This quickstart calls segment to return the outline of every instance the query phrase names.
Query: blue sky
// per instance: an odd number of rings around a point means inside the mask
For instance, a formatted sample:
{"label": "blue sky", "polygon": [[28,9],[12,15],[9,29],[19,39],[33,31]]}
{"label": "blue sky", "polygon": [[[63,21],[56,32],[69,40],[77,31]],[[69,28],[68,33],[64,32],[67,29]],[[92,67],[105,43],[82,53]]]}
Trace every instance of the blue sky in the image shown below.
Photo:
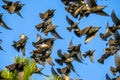
{"label": "blue sky", "polygon": [[[104,48],[106,47],[105,43],[107,42],[101,40],[99,36],[99,34],[100,32],[105,33],[106,25],[106,24],[108,21],[110,25],[113,25],[113,23],[111,19],[111,17],[107,17],[101,16],[94,14],[89,15],[86,19],[84,16],[84,18],[80,20],[79,28],[83,29],[84,28],[90,25],[101,27],[96,37],[90,41],[87,45],[84,44],[85,36],[83,36],[80,38],[78,38],[72,31],[71,33],[67,31],[66,27],[70,26],[69,25],[66,20],[66,15],[67,15],[75,21],[78,22],[78,20],[74,18],[68,13],[65,11],[64,7],[66,7],[62,4],[61,0],[18,0],[25,4],[26,5],[22,8],[21,13],[23,17],[23,19],[17,15],[15,14],[11,14],[11,15],[6,11],[2,9],[2,7],[0,7],[0,13],[3,13],[3,19],[7,25],[13,29],[14,30],[7,30],[1,27],[0,28],[0,32],[3,32],[0,34],[0,38],[3,40],[2,45],[2,46],[5,51],[6,52],[0,51],[0,69],[4,69],[4,66],[8,65],[13,63],[13,59],[14,57],[19,55],[22,56],[21,51],[19,54],[11,45],[13,44],[13,40],[17,41],[18,39],[19,41],[19,36],[20,34],[24,34],[28,36],[29,39],[28,40],[26,47],[26,54],[28,58],[30,55],[30,53],[34,48],[30,42],[37,41],[36,34],[39,33],[43,36],[41,37],[47,37],[43,34],[42,34],[35,29],[35,25],[39,24],[42,21],[39,16],[39,12],[44,12],[48,9],[56,9],[54,17],[52,19],[53,24],[58,26],[56,30],[64,39],[62,40],[57,40],[55,41],[52,55],[53,59],[58,58],[57,54],[57,50],[61,48],[62,52],[67,52],[67,49],[69,45],[69,43],[72,37],[73,37],[73,43],[76,45],[80,43],[82,44],[81,47],[81,49],[82,53],[83,53],[88,50],[94,49],[96,50],[94,56],[95,54],[95,63],[91,63],[89,59],[90,58],[86,58],[84,62],[88,64],[86,65],[82,64],[74,61],[73,63],[76,71],[79,73],[80,77],[79,77],[73,72],[72,71],[70,76],[73,78],[77,78],[75,77],[81,78],[84,80],[105,80],[105,74],[107,73],[111,76],[109,77],[113,77],[109,70],[110,65],[111,66],[115,66],[114,63],[114,56],[112,56],[105,60],[105,64],[104,65],[100,64],[97,62],[98,58],[100,58],[103,53],[104,55]],[[100,0],[96,2],[99,5],[104,5],[108,6],[103,10],[106,12],[110,15],[111,15],[112,10],[115,10],[115,12],[120,19],[120,9],[119,5],[120,1],[118,0]],[[44,70],[43,69],[43,73],[51,75],[51,66],[47,64]],[[38,80],[44,80],[44,78],[43,76],[33,75],[32,78]],[[55,68],[60,67],[55,61],[53,61],[55,64]],[[0,0],[0,6],[2,6],[4,3]],[[54,37],[50,34],[48,34],[48,38],[49,37]],[[41,67],[43,66],[38,65]],[[10,0],[13,1],[15,0]]]}

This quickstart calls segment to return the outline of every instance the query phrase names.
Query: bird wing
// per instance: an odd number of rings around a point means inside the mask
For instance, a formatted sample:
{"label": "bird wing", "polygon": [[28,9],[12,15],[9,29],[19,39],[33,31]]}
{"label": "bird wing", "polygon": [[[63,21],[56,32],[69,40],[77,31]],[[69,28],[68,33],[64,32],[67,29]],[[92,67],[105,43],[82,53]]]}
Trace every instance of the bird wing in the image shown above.
{"label": "bird wing", "polygon": [[74,23],[67,15],[66,18],[67,22],[71,25],[75,24]]}
{"label": "bird wing", "polygon": [[63,55],[60,49],[59,51],[58,49],[57,53],[60,58],[63,58]]}
{"label": "bird wing", "polygon": [[20,12],[21,11],[19,11],[14,12],[18,15],[22,18],[23,18],[23,17]]}
{"label": "bird wing", "polygon": [[3,20],[0,24],[0,25],[6,29],[11,30],[13,30],[5,24]]}
{"label": "bird wing", "polygon": [[57,38],[59,39],[63,39],[56,31],[55,29],[51,31],[51,34]]}
{"label": "bird wing", "polygon": [[53,58],[49,57],[45,60],[52,66],[54,66],[54,62],[53,64],[52,59]]}
{"label": "bird wing", "polygon": [[55,59],[55,60],[58,64],[62,66],[63,65],[63,61],[60,59]]}
{"label": "bird wing", "polygon": [[72,47],[73,45],[73,36],[69,44],[69,47]]}
{"label": "bird wing", "polygon": [[106,12],[102,11],[97,11],[99,12],[94,12],[97,14],[103,16],[109,16]]}
{"label": "bird wing", "polygon": [[106,75],[106,80],[111,80],[111,79],[108,75],[107,73]]}
{"label": "bird wing", "polygon": [[81,36],[82,35],[84,35],[93,27],[89,26],[85,28],[80,31]]}
{"label": "bird wing", "polygon": [[85,44],[86,44],[95,37],[97,33],[96,33],[92,35],[91,36],[87,35],[85,40]]}
{"label": "bird wing", "polygon": [[111,14],[112,20],[114,23],[115,24],[120,24],[120,18],[119,20],[114,11],[115,10],[113,10]]}

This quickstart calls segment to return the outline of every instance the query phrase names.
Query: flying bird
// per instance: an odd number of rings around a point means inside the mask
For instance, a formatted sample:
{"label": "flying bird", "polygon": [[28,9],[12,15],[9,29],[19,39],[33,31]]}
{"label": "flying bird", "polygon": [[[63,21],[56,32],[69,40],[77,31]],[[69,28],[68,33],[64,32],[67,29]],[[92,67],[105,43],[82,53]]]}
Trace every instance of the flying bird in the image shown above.
{"label": "flying bird", "polygon": [[48,10],[44,12],[46,13],[39,13],[40,18],[44,21],[46,21],[53,17],[54,15],[55,9],[50,9],[52,10],[48,9]]}
{"label": "flying bird", "polygon": [[91,27],[86,34],[85,43],[86,44],[92,39],[95,37],[100,28],[101,27]]}
{"label": "flying bird", "polygon": [[23,4],[18,1],[13,2],[11,1],[3,0],[3,2],[7,5],[3,5],[2,8],[6,10],[11,14],[15,13],[21,17],[23,16],[21,14],[20,11],[25,4]]}
{"label": "flying bird", "polygon": [[24,67],[26,64],[25,62],[20,62],[22,63],[16,63],[6,66],[6,67],[10,72],[14,72],[15,70],[19,71],[23,71]]}
{"label": "flying bird", "polygon": [[111,33],[108,22],[106,26],[106,30],[105,34],[101,33],[100,34],[100,38],[103,40],[107,41],[107,38],[111,36],[112,35],[112,31]]}
{"label": "flying bird", "polygon": [[85,59],[88,55],[89,57],[91,62],[94,62],[94,54],[93,54],[95,50],[88,50],[87,53],[86,51],[84,55],[83,53],[83,55]]}
{"label": "flying bird", "polygon": [[105,52],[98,60],[99,63],[104,64],[104,60],[108,58],[111,54],[111,49],[109,48],[105,48],[105,51],[103,52]]}
{"label": "flying bird", "polygon": [[78,26],[79,22],[76,22],[76,23],[71,20],[67,15],[66,18],[66,19],[70,26],[71,27],[67,27],[67,30],[71,32],[72,29],[76,29],[77,28],[78,30]]}
{"label": "flying bird", "polygon": [[70,68],[68,67],[63,67],[62,69],[58,68],[57,69],[57,70],[60,75],[64,74],[68,76],[69,76],[70,72]]}
{"label": "flying bird", "polygon": [[87,0],[88,7],[90,8],[91,13],[93,13],[104,16],[110,16],[105,12],[102,10],[107,6],[99,6],[97,5],[95,0]]}
{"label": "flying bird", "polygon": [[3,2],[7,5],[3,5],[2,8],[6,10],[11,14],[15,13],[19,15],[21,18],[22,16],[20,12],[20,11],[25,4],[20,3],[19,1],[15,1],[15,2],[3,0]]}
{"label": "flying bird", "polygon": [[28,37],[26,35],[22,34],[20,36],[20,40],[16,42],[17,41],[13,41],[13,45],[12,46],[19,52],[21,50],[23,54],[24,57],[25,55],[25,46],[28,39]]}

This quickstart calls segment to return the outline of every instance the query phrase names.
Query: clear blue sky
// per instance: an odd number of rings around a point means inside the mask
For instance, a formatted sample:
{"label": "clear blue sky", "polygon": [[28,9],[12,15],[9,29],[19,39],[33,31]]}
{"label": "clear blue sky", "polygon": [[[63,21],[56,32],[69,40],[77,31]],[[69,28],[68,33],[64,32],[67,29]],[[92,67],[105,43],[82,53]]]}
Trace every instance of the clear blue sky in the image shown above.
{"label": "clear blue sky", "polygon": [[[73,62],[75,69],[80,76],[81,77],[79,77],[73,72],[72,71],[70,76],[73,78],[77,78],[76,77],[81,78],[84,80],[105,80],[105,74],[107,73],[111,76],[109,77],[113,77],[109,70],[110,65],[111,66],[115,66],[114,63],[114,57],[112,56],[105,60],[105,64],[104,65],[100,64],[97,62],[98,58],[100,58],[103,53],[104,55],[104,48],[106,47],[105,43],[107,42],[101,40],[99,36],[99,34],[100,32],[105,33],[106,25],[106,24],[108,21],[110,25],[113,25],[113,23],[111,19],[111,17],[107,17],[101,16],[95,14],[91,14],[88,18],[84,18],[80,20],[79,28],[83,29],[84,28],[90,25],[101,27],[96,37],[90,41],[86,46],[84,43],[85,38],[84,36],[80,38],[78,38],[72,31],[71,33],[67,31],[66,27],[70,26],[69,25],[66,21],[66,15],[67,15],[75,21],[79,21],[77,19],[73,18],[70,14],[65,11],[64,7],[66,7],[62,4],[61,0],[18,0],[25,4],[26,5],[22,8],[21,13],[24,18],[23,19],[17,15],[15,14],[10,15],[7,11],[3,10],[2,7],[0,7],[0,13],[4,13],[3,15],[3,19],[7,25],[13,29],[14,30],[7,30],[1,27],[0,28],[0,32],[3,32],[0,34],[0,38],[3,40],[2,45],[3,49],[7,52],[0,51],[0,69],[4,69],[6,65],[12,64],[13,62],[13,58],[18,55],[22,56],[22,54],[17,52],[11,45],[14,43],[11,41],[15,40],[15,41],[19,40],[19,36],[20,34],[24,34],[27,35],[29,39],[28,40],[26,47],[26,53],[29,58],[30,54],[30,53],[34,48],[30,42],[37,41],[36,34],[39,33],[43,36],[41,37],[47,37],[43,34],[42,34],[35,29],[35,25],[36,25],[41,22],[42,22],[39,16],[39,12],[44,12],[48,9],[56,9],[54,17],[52,19],[53,24],[58,26],[56,30],[64,39],[62,40],[57,40],[55,41],[52,55],[53,59],[58,58],[57,54],[57,50],[61,48],[62,52],[67,52],[67,49],[69,45],[69,43],[72,37],[73,37],[73,43],[76,45],[80,43],[82,44],[81,49],[81,50],[83,53],[88,50],[94,49],[96,50],[94,56],[95,54],[95,63],[91,63],[89,59],[90,58],[86,58],[84,62],[88,64],[89,65],[84,65],[80,63],[76,62]],[[106,11],[110,16],[113,9],[115,12],[120,19],[120,7],[119,5],[120,1],[118,0],[100,0],[96,2],[99,5],[104,5],[108,6],[103,10]],[[44,70],[42,71],[43,73],[51,75],[51,66],[47,64]],[[44,78],[43,76],[33,75],[32,78],[36,80],[44,80]],[[54,60],[55,66],[55,68],[60,67]],[[0,0],[0,6],[2,6],[4,3]],[[49,36],[49,37],[53,37],[50,33]],[[10,0],[13,1],[15,0]]]}

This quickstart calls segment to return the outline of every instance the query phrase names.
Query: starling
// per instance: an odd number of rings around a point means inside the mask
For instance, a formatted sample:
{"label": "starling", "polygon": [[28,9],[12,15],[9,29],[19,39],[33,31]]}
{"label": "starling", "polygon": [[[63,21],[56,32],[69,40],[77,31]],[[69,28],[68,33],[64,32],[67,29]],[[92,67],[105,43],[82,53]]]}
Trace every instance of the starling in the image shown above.
{"label": "starling", "polygon": [[13,41],[13,45],[12,46],[19,52],[21,50],[23,54],[24,57],[25,55],[25,46],[28,38],[26,38],[28,37],[23,34],[20,35],[20,40],[16,42],[17,41]]}

